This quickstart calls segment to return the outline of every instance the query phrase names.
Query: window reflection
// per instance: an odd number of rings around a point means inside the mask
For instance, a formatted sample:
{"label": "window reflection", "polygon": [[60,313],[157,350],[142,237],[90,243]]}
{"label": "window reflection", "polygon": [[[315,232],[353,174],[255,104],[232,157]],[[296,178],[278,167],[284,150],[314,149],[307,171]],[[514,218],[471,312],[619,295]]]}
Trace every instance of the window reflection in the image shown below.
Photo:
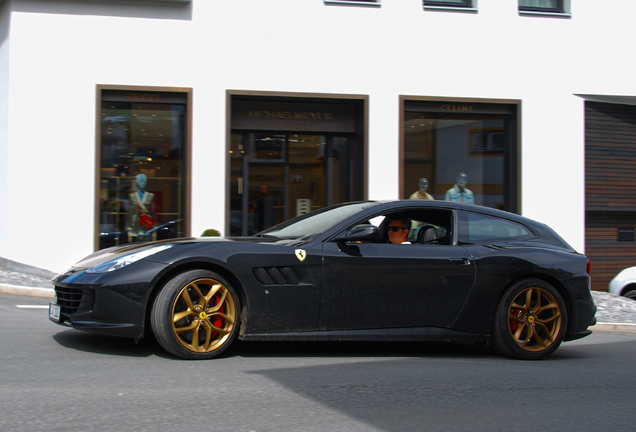
{"label": "window reflection", "polygon": [[422,178],[427,180],[427,193],[437,200],[445,200],[477,204],[500,209],[506,208],[505,187],[506,120],[504,115],[474,114],[458,114],[406,112],[404,126],[404,185],[403,198],[415,197]]}
{"label": "window reflection", "polygon": [[563,12],[563,0],[519,0],[519,8],[522,10],[536,11],[557,12]]}

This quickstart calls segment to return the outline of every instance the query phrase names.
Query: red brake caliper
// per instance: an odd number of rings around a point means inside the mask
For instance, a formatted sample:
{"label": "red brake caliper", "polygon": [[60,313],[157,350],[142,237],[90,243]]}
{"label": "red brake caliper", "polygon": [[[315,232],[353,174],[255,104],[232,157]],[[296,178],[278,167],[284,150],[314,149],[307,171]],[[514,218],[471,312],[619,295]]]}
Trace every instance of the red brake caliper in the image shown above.
{"label": "red brake caliper", "polygon": [[[213,323],[214,327],[218,328],[222,328],[222,319],[219,315],[214,319]],[[218,294],[214,297],[216,297],[216,301],[215,306],[219,305],[220,300],[220,296]],[[224,311],[222,307],[219,311],[220,313],[224,313]],[[212,337],[216,337],[217,333],[215,331]]]}

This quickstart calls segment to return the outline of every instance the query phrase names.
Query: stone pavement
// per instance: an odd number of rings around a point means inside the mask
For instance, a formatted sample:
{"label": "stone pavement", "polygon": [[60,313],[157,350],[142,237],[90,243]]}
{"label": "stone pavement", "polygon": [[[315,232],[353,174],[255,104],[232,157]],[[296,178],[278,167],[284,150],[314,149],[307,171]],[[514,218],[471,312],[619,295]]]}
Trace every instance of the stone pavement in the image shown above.
{"label": "stone pavement", "polygon": [[596,315],[597,321],[597,325],[590,329],[594,331],[615,331],[636,333],[636,301],[623,297],[617,296],[608,292],[592,291],[592,294],[598,309]]}
{"label": "stone pavement", "polygon": [[[55,275],[55,273],[0,258],[0,292],[28,296],[54,298],[53,286],[51,280]],[[636,333],[636,301],[605,292],[593,291],[592,295],[598,308],[596,316],[598,324],[590,329],[594,331],[612,331]]]}

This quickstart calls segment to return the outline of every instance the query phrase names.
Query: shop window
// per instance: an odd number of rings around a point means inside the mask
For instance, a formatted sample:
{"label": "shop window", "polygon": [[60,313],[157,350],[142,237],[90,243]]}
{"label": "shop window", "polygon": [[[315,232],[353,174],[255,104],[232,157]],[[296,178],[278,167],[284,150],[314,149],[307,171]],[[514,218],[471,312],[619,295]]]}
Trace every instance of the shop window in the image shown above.
{"label": "shop window", "polygon": [[402,174],[401,182],[402,198],[443,200],[482,205],[518,213],[519,195],[517,133],[517,109],[515,104],[500,104],[404,100],[401,170]]}
{"label": "shop window", "polygon": [[186,173],[189,148],[188,92],[146,92],[100,89],[98,148],[98,209],[97,244],[99,249],[131,242],[158,240],[185,236],[187,215],[186,203],[187,191]]}
{"label": "shop window", "polygon": [[430,7],[457,8],[476,8],[476,0],[424,0],[423,4],[425,8]]}
{"label": "shop window", "polygon": [[519,0],[519,10],[522,12],[549,13],[553,13],[560,14],[569,13],[570,0]]}

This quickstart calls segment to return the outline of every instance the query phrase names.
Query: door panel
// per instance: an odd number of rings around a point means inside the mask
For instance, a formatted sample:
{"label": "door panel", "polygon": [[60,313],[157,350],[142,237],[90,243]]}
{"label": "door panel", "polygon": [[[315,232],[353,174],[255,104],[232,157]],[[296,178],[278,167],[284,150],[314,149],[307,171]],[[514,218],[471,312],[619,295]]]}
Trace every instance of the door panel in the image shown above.
{"label": "door panel", "polygon": [[230,157],[230,236],[239,236],[253,234],[248,232],[246,223],[244,227],[244,216],[243,207],[247,205],[246,180],[245,175],[244,162],[246,162],[243,134],[232,134],[231,138]]}
{"label": "door panel", "polygon": [[356,244],[334,243],[324,244],[323,279],[323,288],[321,296],[320,328],[326,330],[365,329],[426,326],[449,327],[461,310],[472,287],[475,275],[474,261],[463,247],[438,245],[368,243]]}

